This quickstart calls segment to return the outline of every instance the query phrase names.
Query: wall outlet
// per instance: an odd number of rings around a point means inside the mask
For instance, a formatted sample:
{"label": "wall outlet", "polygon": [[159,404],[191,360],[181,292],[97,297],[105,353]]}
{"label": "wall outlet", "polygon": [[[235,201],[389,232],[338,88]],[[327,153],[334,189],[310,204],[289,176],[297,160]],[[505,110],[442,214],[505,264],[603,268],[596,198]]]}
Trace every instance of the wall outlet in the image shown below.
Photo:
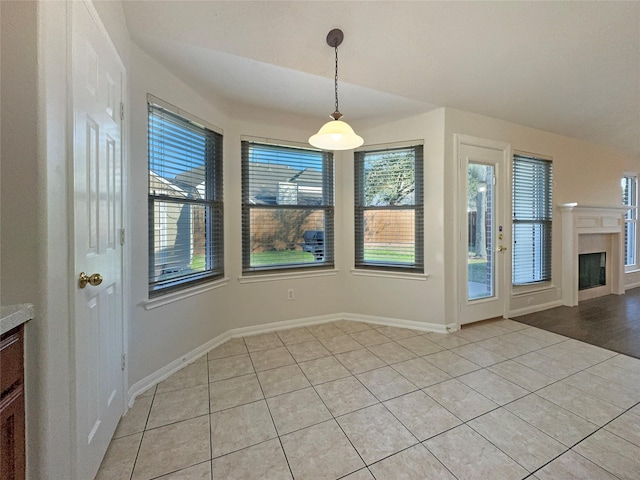
{"label": "wall outlet", "polygon": [[294,290],[293,288],[289,288],[287,292],[287,300],[290,300],[288,301],[294,300],[295,296],[294,294]]}

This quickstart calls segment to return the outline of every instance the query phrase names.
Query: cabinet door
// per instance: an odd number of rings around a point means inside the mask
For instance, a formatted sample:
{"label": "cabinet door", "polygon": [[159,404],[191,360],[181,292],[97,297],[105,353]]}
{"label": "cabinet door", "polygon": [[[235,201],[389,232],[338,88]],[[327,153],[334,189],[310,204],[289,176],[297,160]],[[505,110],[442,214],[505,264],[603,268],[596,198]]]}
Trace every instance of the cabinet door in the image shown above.
{"label": "cabinet door", "polygon": [[21,386],[0,402],[0,472],[2,472],[2,480],[25,480],[25,429],[24,396],[22,387]]}

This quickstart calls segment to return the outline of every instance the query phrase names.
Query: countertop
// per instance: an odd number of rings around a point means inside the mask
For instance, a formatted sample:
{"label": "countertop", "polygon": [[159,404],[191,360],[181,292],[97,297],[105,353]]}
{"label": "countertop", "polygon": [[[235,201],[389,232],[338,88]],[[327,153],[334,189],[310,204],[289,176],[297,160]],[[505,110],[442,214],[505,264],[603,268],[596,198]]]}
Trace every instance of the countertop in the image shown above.
{"label": "countertop", "polygon": [[16,304],[18,305],[0,306],[0,334],[3,334],[33,318],[34,310],[32,304]]}

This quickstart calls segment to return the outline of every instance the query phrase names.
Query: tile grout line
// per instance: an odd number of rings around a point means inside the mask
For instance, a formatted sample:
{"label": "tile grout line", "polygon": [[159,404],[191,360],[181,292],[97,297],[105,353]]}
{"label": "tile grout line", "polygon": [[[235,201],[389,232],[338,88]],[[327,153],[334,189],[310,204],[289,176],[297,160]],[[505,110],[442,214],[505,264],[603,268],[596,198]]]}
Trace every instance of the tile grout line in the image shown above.
{"label": "tile grout line", "polygon": [[[263,399],[257,401],[263,401],[269,413],[274,430],[284,457],[288,468],[291,475],[292,479],[295,479],[291,466],[282,442],[281,436],[278,430],[265,393],[261,382],[255,367],[253,360],[253,358],[250,353],[248,347],[245,342],[251,363],[254,370],[254,374],[259,385],[262,393]],[[240,451],[271,440],[273,439],[269,439],[264,441],[244,448],[236,451]],[[276,336],[282,341],[280,338],[276,332]],[[229,452],[230,454],[235,452]]]}
{"label": "tile grout line", "polygon": [[208,405],[208,411],[209,439],[209,453],[210,476],[210,480],[214,480],[213,473],[213,432],[212,428],[211,395],[211,377],[209,365],[209,355],[207,351],[206,355],[207,385],[208,397],[207,395]]}
{"label": "tile grout line", "polygon": [[147,415],[143,429],[140,441],[136,453],[132,467],[130,478],[132,480],[135,470],[138,459],[143,441],[147,430],[147,426],[153,406],[157,392],[157,385],[153,387],[154,391]]}

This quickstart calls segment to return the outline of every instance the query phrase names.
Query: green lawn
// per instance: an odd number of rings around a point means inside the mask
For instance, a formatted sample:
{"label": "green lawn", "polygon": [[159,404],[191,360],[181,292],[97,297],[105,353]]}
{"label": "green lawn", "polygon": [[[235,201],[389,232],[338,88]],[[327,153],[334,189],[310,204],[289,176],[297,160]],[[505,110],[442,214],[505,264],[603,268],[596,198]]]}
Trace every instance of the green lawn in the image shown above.
{"label": "green lawn", "polygon": [[285,250],[281,251],[256,252],[251,254],[251,266],[260,266],[293,263],[312,263],[315,261],[314,256],[310,253],[299,250]]}
{"label": "green lawn", "polygon": [[380,249],[382,248],[375,249],[365,248],[364,255],[366,261],[398,263],[410,264],[415,262],[415,255],[411,252],[386,249]]}
{"label": "green lawn", "polygon": [[201,271],[205,270],[205,256],[203,255],[193,255],[191,263],[189,266],[189,268],[195,271]]}
{"label": "green lawn", "polygon": [[468,258],[468,265],[469,281],[483,284],[487,282],[487,259],[482,259]]}

